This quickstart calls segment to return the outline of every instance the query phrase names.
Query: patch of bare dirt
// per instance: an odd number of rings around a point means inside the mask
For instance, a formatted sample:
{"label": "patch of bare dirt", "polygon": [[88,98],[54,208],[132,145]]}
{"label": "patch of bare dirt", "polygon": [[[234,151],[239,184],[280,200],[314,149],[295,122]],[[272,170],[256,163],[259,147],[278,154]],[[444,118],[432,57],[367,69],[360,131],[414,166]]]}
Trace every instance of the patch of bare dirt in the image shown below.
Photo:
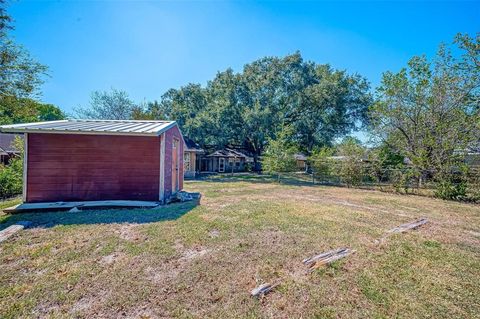
{"label": "patch of bare dirt", "polygon": [[126,256],[122,253],[116,252],[109,255],[105,256],[104,255],[101,259],[100,257],[99,263],[105,265],[109,265],[114,263],[124,258]]}
{"label": "patch of bare dirt", "polygon": [[132,241],[134,242],[139,241],[143,241],[147,239],[145,235],[139,233],[137,229],[139,225],[135,224],[123,224],[119,229],[115,230],[115,233],[121,238],[128,241]]}
{"label": "patch of bare dirt", "polygon": [[201,247],[195,247],[197,248],[185,250],[182,254],[182,257],[179,258],[178,261],[183,262],[185,262],[202,256],[205,255],[211,251],[209,249],[205,249]]}
{"label": "patch of bare dirt", "polygon": [[209,236],[212,238],[216,238],[220,236],[220,231],[219,231],[215,229],[214,229],[209,232]]}

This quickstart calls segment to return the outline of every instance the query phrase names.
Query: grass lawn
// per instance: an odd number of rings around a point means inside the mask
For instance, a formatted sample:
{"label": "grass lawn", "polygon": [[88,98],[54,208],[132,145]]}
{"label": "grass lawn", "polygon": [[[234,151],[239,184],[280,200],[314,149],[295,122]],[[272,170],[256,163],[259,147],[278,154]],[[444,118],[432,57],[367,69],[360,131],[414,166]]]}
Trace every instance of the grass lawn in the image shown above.
{"label": "grass lawn", "polygon": [[[480,318],[480,206],[416,196],[397,195],[372,191],[301,184],[275,184],[266,178],[252,176],[186,182],[186,190],[202,192],[203,196],[200,206],[190,203],[176,204],[157,210],[110,210],[73,213],[57,212],[2,216],[0,230],[20,219],[32,221],[38,226],[20,233],[0,244],[0,318],[35,317],[169,318],[388,318]],[[302,259],[338,247],[351,247],[356,253],[306,276]],[[407,233],[392,235],[379,245],[374,242],[389,229],[420,217],[427,217],[431,222],[423,227]],[[261,299],[251,298],[250,291],[257,285],[278,280],[282,283],[273,291]]]}

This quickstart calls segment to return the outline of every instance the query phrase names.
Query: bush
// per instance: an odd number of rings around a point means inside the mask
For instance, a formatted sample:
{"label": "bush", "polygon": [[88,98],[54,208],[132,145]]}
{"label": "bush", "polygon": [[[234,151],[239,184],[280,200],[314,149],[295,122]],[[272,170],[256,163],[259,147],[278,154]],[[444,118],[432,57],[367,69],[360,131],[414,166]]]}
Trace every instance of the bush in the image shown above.
{"label": "bush", "polygon": [[23,140],[18,137],[16,137],[13,143],[15,149],[19,150],[20,155],[12,158],[7,166],[0,165],[0,199],[12,197],[18,195],[22,193],[23,183],[23,161],[24,147]]}
{"label": "bush", "polygon": [[469,174],[467,184],[467,195],[468,199],[472,201],[479,202],[480,200],[480,170],[474,170]]}
{"label": "bush", "polygon": [[15,196],[22,193],[23,166],[22,160],[19,158],[14,158],[8,166],[0,166],[0,198],[7,198]]}
{"label": "bush", "polygon": [[294,155],[297,150],[295,146],[290,142],[289,137],[291,134],[291,127],[284,127],[278,134],[276,139],[269,139],[261,162],[263,171],[269,174],[277,174],[277,181],[280,181],[280,173],[289,172],[294,170],[296,166],[296,162]]}
{"label": "bush", "polygon": [[391,178],[392,179],[392,183],[394,187],[397,192],[401,192],[402,190],[406,193],[408,193],[410,188],[413,188],[413,184],[414,186],[418,180],[420,173],[416,170],[412,168],[399,168],[394,170],[393,170]]}
{"label": "bush", "polygon": [[364,167],[363,163],[359,161],[354,158],[348,158],[338,163],[337,167],[338,169],[338,174],[344,184],[345,183],[347,187],[358,186],[361,184],[364,174]]}
{"label": "bush", "polygon": [[442,199],[453,200],[465,199],[467,194],[467,179],[466,172],[462,170],[462,171],[454,173],[444,174],[441,173],[436,176],[435,181],[435,190],[434,192],[435,196]]}

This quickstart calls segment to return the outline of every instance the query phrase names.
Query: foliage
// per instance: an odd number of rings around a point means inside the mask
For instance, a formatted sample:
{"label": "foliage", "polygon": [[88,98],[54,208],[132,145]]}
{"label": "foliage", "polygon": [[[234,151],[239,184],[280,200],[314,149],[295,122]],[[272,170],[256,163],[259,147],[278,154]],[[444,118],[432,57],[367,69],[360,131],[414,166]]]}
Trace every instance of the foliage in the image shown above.
{"label": "foliage", "polygon": [[296,166],[296,162],[294,155],[297,149],[291,142],[292,127],[284,127],[277,135],[277,139],[269,139],[268,144],[262,158],[262,167],[263,171],[269,174],[277,174],[278,180],[280,179],[280,173],[294,170]]}
{"label": "foliage", "polygon": [[335,172],[334,166],[334,162],[331,158],[334,154],[334,149],[330,147],[323,147],[313,151],[312,155],[308,159],[314,177],[325,179],[329,179]]}
{"label": "foliage", "polygon": [[434,61],[428,61],[424,56],[412,58],[404,69],[397,73],[387,72],[383,74],[382,82],[378,90],[378,100],[370,109],[372,132],[395,151],[408,157],[412,162],[414,167],[421,171],[433,170],[440,173],[450,170],[460,152],[479,140],[478,136],[480,119],[480,92],[479,37],[474,40],[464,35],[459,35],[455,40],[463,54],[454,57],[448,47],[441,46]]}
{"label": "foliage", "polygon": [[0,165],[0,198],[8,198],[22,193],[23,169],[23,140],[17,137],[14,141],[14,145],[16,149],[20,151],[20,155],[15,157],[10,160],[9,165],[5,166]]}
{"label": "foliage", "polygon": [[14,96],[0,96],[0,124],[10,124],[30,122],[45,121],[64,119],[66,116],[59,108],[51,104],[44,104],[29,98],[18,98]]}
{"label": "foliage", "polygon": [[365,79],[357,75],[349,75],[344,71],[334,70],[328,65],[320,65],[303,60],[299,52],[285,57],[266,57],[245,65],[241,73],[235,73],[230,69],[220,72],[204,87],[197,84],[189,84],[178,89],[171,89],[164,94],[158,102],[148,103],[145,116],[158,119],[178,120],[183,132],[202,146],[215,146],[220,148],[227,146],[241,146],[254,155],[255,160],[262,154],[269,140],[275,140],[283,124],[291,126],[294,132],[290,141],[307,154],[315,148],[330,145],[334,139],[358,128],[365,119],[368,106],[371,102],[371,97],[368,92],[369,86]]}
{"label": "foliage", "polygon": [[60,119],[64,118],[64,114],[56,107],[50,104],[44,104],[31,99],[39,94],[39,89],[43,81],[44,74],[46,75],[47,67],[35,61],[26,50],[12,41],[8,35],[8,31],[13,29],[11,22],[12,20],[6,11],[6,5],[5,1],[0,1],[0,111],[0,124],[10,124],[24,122],[29,122]]}
{"label": "foliage", "polygon": [[346,137],[337,147],[337,151],[338,155],[342,157],[337,163],[336,168],[338,171],[337,173],[340,177],[343,182],[348,186],[356,186],[361,183],[364,172],[364,166],[363,162],[365,154],[365,149],[358,140],[350,137]]}
{"label": "foliage", "polygon": [[466,194],[467,186],[465,180],[461,174],[455,175],[454,174],[444,175],[443,174],[436,177],[435,188],[435,196],[444,199],[453,200],[457,200],[465,198]]}
{"label": "foliage", "polygon": [[400,192],[409,193],[409,190],[415,187],[418,187],[418,180],[420,173],[415,169],[411,167],[400,167],[402,168],[397,168],[390,171],[390,179],[396,191],[400,193]]}
{"label": "foliage", "polygon": [[13,96],[21,98],[34,96],[38,94],[39,87],[43,84],[43,77],[46,75],[47,67],[35,61],[23,47],[13,42],[8,36],[8,30],[14,29],[11,25],[11,18],[6,11],[5,6],[5,1],[0,1],[0,91],[0,97],[9,96]]}
{"label": "foliage", "polygon": [[126,92],[112,88],[110,91],[93,91],[90,98],[90,105],[87,107],[79,107],[75,109],[75,113],[79,118],[90,119],[99,119],[122,120],[132,119],[134,115],[141,116],[137,114],[141,111],[141,107],[137,105],[131,100]]}
{"label": "foliage", "polygon": [[470,168],[467,174],[467,180],[466,185],[467,199],[476,202],[480,202],[480,170],[479,168],[473,169]]}

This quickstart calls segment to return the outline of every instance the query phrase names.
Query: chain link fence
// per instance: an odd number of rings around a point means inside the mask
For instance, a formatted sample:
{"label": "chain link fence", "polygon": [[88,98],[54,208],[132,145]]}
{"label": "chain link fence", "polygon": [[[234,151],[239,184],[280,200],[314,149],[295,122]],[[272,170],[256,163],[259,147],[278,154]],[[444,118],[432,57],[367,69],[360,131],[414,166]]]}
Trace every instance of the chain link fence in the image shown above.
{"label": "chain link fence", "polygon": [[480,201],[480,167],[459,167],[453,168],[448,172],[437,172],[433,170],[419,170],[410,166],[391,168],[387,168],[381,167],[375,163],[346,161],[340,162],[327,161],[322,162],[309,163],[306,173],[310,175],[312,183],[318,184],[365,188],[377,189],[402,193],[411,193],[429,195],[433,195],[440,198],[449,199],[473,201]]}

